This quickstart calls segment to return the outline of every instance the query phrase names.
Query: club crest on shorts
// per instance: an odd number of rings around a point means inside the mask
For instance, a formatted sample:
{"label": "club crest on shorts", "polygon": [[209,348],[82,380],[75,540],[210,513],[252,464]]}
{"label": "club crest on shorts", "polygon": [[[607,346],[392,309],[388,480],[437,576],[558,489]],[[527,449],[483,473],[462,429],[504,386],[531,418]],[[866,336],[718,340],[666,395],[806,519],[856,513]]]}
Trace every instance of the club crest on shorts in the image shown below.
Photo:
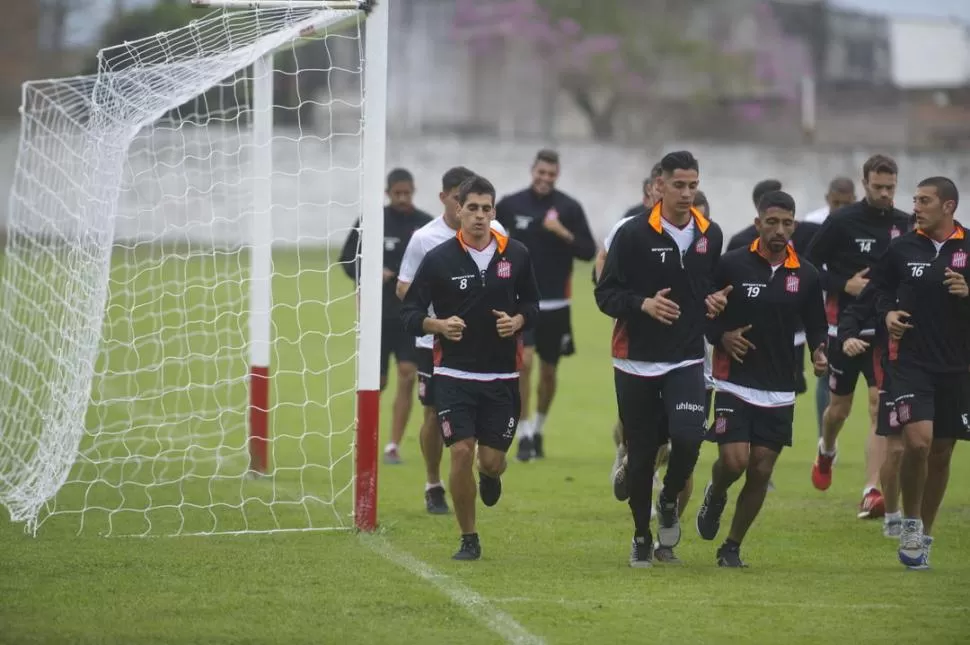
{"label": "club crest on shorts", "polygon": [[890,235],[891,239],[894,239],[900,236],[901,232],[899,228],[895,226],[893,226],[890,231]]}
{"label": "club crest on shorts", "polygon": [[511,274],[511,263],[506,260],[501,260],[497,265],[497,276],[500,278],[506,279],[510,278]]}
{"label": "club crest on shorts", "polygon": [[837,378],[835,374],[830,374],[829,381],[829,386],[830,390],[833,390],[837,388]]}
{"label": "club crest on shorts", "polygon": [[898,424],[905,424],[909,422],[911,418],[911,408],[909,403],[901,403],[896,405],[897,419]]}
{"label": "club crest on shorts", "polygon": [[966,268],[967,262],[967,253],[963,251],[955,251],[952,256],[951,263],[951,268]]}
{"label": "club crest on shorts", "polygon": [[701,236],[697,241],[695,247],[697,254],[706,254],[708,251],[708,238],[705,236]]}
{"label": "club crest on shorts", "polygon": [[449,420],[443,419],[440,423],[443,437],[447,439],[452,436],[452,429]]}
{"label": "club crest on shorts", "polygon": [[891,428],[895,428],[899,427],[899,419],[897,411],[895,407],[890,410],[889,416],[889,424]]}
{"label": "club crest on shorts", "polygon": [[727,417],[723,416],[719,416],[716,420],[715,425],[715,434],[724,434],[727,429]]}
{"label": "club crest on shorts", "polygon": [[795,275],[789,275],[786,279],[785,286],[787,292],[792,293],[798,293],[799,289],[800,280],[799,276]]}
{"label": "club crest on shorts", "polygon": [[426,395],[426,391],[427,387],[425,381],[419,379],[418,388],[418,396],[423,399]]}

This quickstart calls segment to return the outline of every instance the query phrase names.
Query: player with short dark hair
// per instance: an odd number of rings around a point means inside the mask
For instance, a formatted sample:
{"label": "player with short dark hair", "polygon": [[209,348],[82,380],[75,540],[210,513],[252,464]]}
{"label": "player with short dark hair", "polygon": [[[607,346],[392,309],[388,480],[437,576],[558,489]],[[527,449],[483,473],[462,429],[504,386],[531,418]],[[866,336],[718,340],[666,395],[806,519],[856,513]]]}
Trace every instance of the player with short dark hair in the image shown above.
{"label": "player with short dark hair", "polygon": [[[420,432],[420,443],[426,469],[425,504],[428,512],[434,514],[444,514],[449,511],[445,491],[440,479],[440,467],[443,445],[436,412],[434,407],[433,336],[429,334],[416,339],[416,359],[418,370],[418,397],[424,408],[424,417]],[[475,174],[470,170],[459,165],[444,172],[439,198],[444,208],[444,213],[414,233],[406,248],[398,276],[397,296],[403,299],[423,259],[433,248],[452,239],[460,228],[458,194],[460,185]],[[502,234],[506,233],[503,227],[493,220],[492,227]],[[433,315],[433,307],[428,312]]]}
{"label": "player with short dark hair", "polygon": [[[489,224],[494,217],[495,191],[490,181],[476,175],[463,181],[458,193],[460,228],[456,236],[427,253],[406,293],[401,314],[405,329],[415,336],[428,333],[435,335],[434,397],[443,439],[451,454],[450,488],[456,517],[463,536],[455,560],[478,560],[481,556],[481,546],[475,523],[475,488],[473,469],[477,450],[479,493],[485,506],[495,506],[502,493],[501,476],[507,466],[506,454],[514,439],[520,410],[518,374],[520,367],[521,332],[533,325],[538,315],[538,292],[528,251],[522,244],[495,231]],[[429,316],[429,307],[434,307],[435,317]]]}
{"label": "player with short dark hair", "polygon": [[915,569],[928,568],[933,526],[946,489],[952,455],[957,440],[970,440],[970,291],[967,285],[970,236],[962,225],[953,218],[960,198],[955,184],[947,177],[931,177],[919,183],[914,199],[916,229],[893,241],[873,272],[872,284],[876,292],[876,310],[890,337],[891,387],[899,424],[904,436],[904,451],[900,471],[903,517],[898,556],[903,565]]}
{"label": "player with short dark hair", "polygon": [[[820,490],[828,490],[832,480],[832,469],[836,456],[838,435],[850,413],[859,374],[865,377],[869,390],[870,429],[866,452],[866,483],[859,506],[858,518],[862,519],[883,517],[885,510],[883,494],[879,489],[881,467],[885,459],[886,439],[876,434],[878,399],[871,346],[864,354],[854,357],[844,356],[836,339],[838,322],[842,311],[853,303],[868,282],[867,274],[878,257],[884,253],[892,239],[910,229],[910,216],[893,207],[898,168],[894,160],[883,155],[874,155],[863,164],[863,185],[866,194],[864,199],[832,213],[818,231],[805,255],[821,272],[823,289],[826,293],[829,334],[833,341],[829,349],[829,376],[830,402],[823,416],[823,434],[811,473],[813,485]],[[873,318],[861,332],[866,338],[875,335],[876,322]]]}
{"label": "player with short dark hair", "polygon": [[[672,445],[668,467],[658,499],[658,546],[671,550],[679,543],[681,533],[677,499],[693,472],[705,431],[703,327],[707,316],[716,316],[726,303],[726,293],[711,290],[711,278],[723,245],[721,230],[692,206],[699,181],[699,163],[689,151],[668,153],[661,161],[663,173],[658,183],[662,198],[646,216],[632,218],[619,228],[613,240],[595,294],[600,311],[615,319],[612,347],[617,404],[628,454],[627,465],[629,500],[635,527],[630,558],[631,567],[652,566],[654,546],[650,526],[653,480],[657,449],[670,438]],[[658,422],[666,416],[666,427]]]}
{"label": "player with short dark hair", "polygon": [[[727,247],[727,251],[733,250],[739,248],[747,248],[754,240],[758,238],[758,232],[755,225],[751,224],[732,236],[728,242]],[[777,191],[781,191],[783,187],[782,183],[775,179],[764,179],[755,185],[752,192],[752,203],[757,215],[761,198],[766,194]]]}
{"label": "player with short dark hair", "polygon": [[[384,450],[384,463],[396,464],[401,462],[399,450],[411,411],[417,370],[414,339],[406,334],[402,328],[399,314],[400,302],[396,294],[396,280],[407,245],[414,232],[432,220],[431,216],[415,207],[413,203],[415,189],[413,175],[405,169],[396,168],[387,175],[386,192],[389,202],[384,209],[384,234],[382,314],[382,331],[380,361],[380,387],[382,392],[386,386],[391,354],[395,356],[397,364],[397,390],[393,405],[390,440]],[[345,272],[356,283],[359,279],[360,218],[357,218],[347,238],[340,254],[340,261]]]}
{"label": "player with short dark hair", "polygon": [[[503,198],[496,207],[497,219],[509,232],[510,236],[522,242],[529,250],[541,296],[540,313],[534,329],[523,335],[525,346],[520,382],[523,409],[517,458],[523,461],[545,457],[544,426],[556,391],[559,360],[576,352],[571,322],[571,284],[574,259],[592,261],[597,250],[583,208],[577,201],[556,188],[560,167],[559,154],[551,150],[539,150],[532,166],[532,182],[529,188]],[[538,354],[540,364],[535,417],[529,420],[531,396],[531,371],[534,354]]]}
{"label": "player with short dark hair", "polygon": [[708,325],[707,338],[714,347],[714,376],[716,388],[713,424],[707,437],[719,445],[719,453],[696,520],[697,531],[704,540],[716,539],[730,486],[744,474],[745,481],[727,539],[717,551],[717,565],[724,567],[746,567],[740,556],[741,543],[761,509],[776,460],[784,447],[792,444],[794,409],[796,395],[795,356],[790,349],[796,332],[804,328],[817,373],[826,368],[825,345],[827,328],[818,273],[810,264],[802,262],[789,242],[795,229],[795,202],[789,194],[774,190],[762,196],[755,225],[760,236],[746,248],[728,252],[719,260],[712,287],[731,290],[723,313]]}

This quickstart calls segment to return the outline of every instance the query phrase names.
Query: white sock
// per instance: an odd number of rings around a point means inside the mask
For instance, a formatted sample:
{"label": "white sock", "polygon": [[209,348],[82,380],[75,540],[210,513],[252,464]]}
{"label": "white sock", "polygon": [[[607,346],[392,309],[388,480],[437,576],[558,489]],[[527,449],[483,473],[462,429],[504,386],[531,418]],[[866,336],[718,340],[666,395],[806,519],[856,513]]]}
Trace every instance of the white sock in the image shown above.
{"label": "white sock", "polygon": [[536,413],[534,419],[532,423],[533,427],[533,434],[536,435],[542,434],[543,427],[546,419],[546,414]]}
{"label": "white sock", "polygon": [[432,483],[426,483],[426,485],[425,490],[428,491],[434,488],[444,488],[442,483],[439,481],[440,482]]}
{"label": "white sock", "polygon": [[824,441],[821,437],[819,440],[819,452],[823,455],[831,457],[836,455],[837,451],[837,443],[834,449],[830,452],[826,451],[824,447]]}
{"label": "white sock", "polygon": [[899,511],[892,513],[886,513],[885,518],[885,523],[887,524],[901,522],[902,518],[902,513]]}
{"label": "white sock", "polygon": [[520,420],[517,427],[517,434],[521,440],[521,438],[531,439],[533,436],[533,427],[531,422],[527,420]]}
{"label": "white sock", "polygon": [[398,447],[397,443],[389,442],[385,447],[384,451],[387,453],[397,449]]}

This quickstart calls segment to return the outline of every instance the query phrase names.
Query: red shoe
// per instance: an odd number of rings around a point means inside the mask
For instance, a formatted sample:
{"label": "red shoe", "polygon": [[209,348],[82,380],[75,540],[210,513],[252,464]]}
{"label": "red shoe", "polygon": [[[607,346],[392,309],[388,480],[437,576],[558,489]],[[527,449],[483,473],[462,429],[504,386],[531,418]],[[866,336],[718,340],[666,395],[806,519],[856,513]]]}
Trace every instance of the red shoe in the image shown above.
{"label": "red shoe", "polygon": [[864,495],[859,505],[859,512],[856,516],[860,519],[874,519],[883,517],[885,514],[885,502],[884,497],[878,489],[874,488]]}
{"label": "red shoe", "polygon": [[831,486],[832,480],[832,466],[836,455],[829,456],[822,454],[820,450],[813,465],[811,475],[813,486],[817,489],[823,491],[827,490]]}

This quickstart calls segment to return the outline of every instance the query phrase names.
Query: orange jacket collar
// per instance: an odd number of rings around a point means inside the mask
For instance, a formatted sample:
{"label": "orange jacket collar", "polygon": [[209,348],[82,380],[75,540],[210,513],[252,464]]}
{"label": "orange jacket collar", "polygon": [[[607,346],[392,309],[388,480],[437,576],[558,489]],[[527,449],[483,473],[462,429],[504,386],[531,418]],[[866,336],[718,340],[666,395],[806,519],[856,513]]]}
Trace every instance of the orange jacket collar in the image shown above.
{"label": "orange jacket collar", "polygon": [[[953,232],[947,240],[954,239],[960,240],[964,239],[966,234],[964,229],[958,222],[954,222],[955,228]],[[916,234],[929,238],[922,230],[916,228]]]}
{"label": "orange jacket collar", "polygon": [[[497,246],[498,253],[504,253],[508,243],[508,237],[499,233],[493,229],[490,229],[491,235],[496,240]],[[461,230],[459,230],[456,236],[463,249],[467,251],[470,247],[464,240]]]}
{"label": "orange jacket collar", "polygon": [[[800,262],[791,244],[787,244],[786,247],[786,257],[783,264],[785,268],[792,269],[796,269],[800,267]],[[754,240],[749,247],[749,251],[760,254],[760,237]]]}
{"label": "orange jacket collar", "polygon": [[[654,206],[649,216],[648,223],[658,234],[663,232],[661,209],[662,201],[658,201]],[[701,234],[705,234],[710,226],[709,220],[697,209],[692,207],[690,211],[696,225]]]}

